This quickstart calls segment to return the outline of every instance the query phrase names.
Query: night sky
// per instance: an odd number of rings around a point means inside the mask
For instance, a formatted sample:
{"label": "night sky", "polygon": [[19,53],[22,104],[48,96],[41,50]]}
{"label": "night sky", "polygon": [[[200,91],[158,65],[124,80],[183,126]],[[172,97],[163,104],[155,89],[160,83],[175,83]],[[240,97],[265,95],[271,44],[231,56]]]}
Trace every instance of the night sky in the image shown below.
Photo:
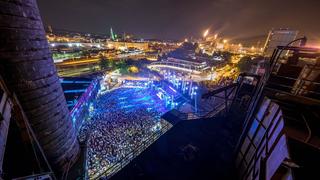
{"label": "night sky", "polygon": [[192,36],[197,37],[201,36],[204,30],[209,27],[211,31],[217,32],[234,41],[264,39],[264,37],[271,28],[288,28],[300,30],[300,35],[306,35],[314,43],[320,43],[320,0],[38,0],[38,4],[45,24],[49,24],[58,29],[65,29],[86,32],[108,34],[111,26],[116,33],[128,32],[144,38],[181,39]]}

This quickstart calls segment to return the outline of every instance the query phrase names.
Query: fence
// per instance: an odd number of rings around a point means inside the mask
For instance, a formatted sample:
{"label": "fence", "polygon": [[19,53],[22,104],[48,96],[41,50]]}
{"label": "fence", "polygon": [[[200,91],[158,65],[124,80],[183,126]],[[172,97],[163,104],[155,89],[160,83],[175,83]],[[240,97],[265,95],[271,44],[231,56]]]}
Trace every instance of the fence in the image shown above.
{"label": "fence", "polygon": [[[207,118],[211,118],[216,116],[220,114],[225,110],[226,106],[225,107],[225,102],[224,102],[214,107],[214,110],[210,111],[199,111],[195,112],[181,113],[176,114],[179,119],[184,120],[193,120]],[[232,102],[228,102],[228,107],[230,107],[231,103]]]}
{"label": "fence", "polygon": [[53,173],[52,172],[48,172],[46,173],[36,174],[28,176],[21,177],[12,179],[15,180],[20,180],[33,179],[42,180],[40,179],[51,180],[56,179],[53,177]]}

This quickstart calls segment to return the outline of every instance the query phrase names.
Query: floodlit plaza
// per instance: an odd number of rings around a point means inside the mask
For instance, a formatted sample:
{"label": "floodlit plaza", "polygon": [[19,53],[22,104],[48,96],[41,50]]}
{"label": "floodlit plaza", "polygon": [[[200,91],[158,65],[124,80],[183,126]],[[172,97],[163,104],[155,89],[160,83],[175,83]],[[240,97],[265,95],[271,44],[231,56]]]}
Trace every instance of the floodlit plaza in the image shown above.
{"label": "floodlit plaza", "polygon": [[164,120],[160,119],[161,115],[170,109],[154,92],[150,87],[143,87],[145,83],[133,84],[137,87],[132,87],[132,84],[129,83],[124,85],[131,85],[131,87],[122,87],[100,95],[94,103],[90,118],[84,123],[80,133],[80,139],[83,141],[87,139],[88,150],[87,155],[88,174],[90,178],[96,178],[102,176],[107,176],[117,170],[117,167],[126,163],[136,156],[168,129],[172,126]]}

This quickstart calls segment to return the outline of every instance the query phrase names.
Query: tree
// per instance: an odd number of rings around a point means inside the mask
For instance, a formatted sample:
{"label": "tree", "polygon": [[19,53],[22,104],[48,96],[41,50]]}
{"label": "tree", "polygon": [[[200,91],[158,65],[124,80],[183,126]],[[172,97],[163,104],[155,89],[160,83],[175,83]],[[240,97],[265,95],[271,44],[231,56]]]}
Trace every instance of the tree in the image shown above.
{"label": "tree", "polygon": [[107,69],[109,65],[108,61],[104,56],[100,56],[100,69]]}
{"label": "tree", "polygon": [[229,62],[231,59],[232,54],[229,52],[222,52],[221,54],[224,58],[226,62]]}
{"label": "tree", "polygon": [[108,67],[112,69],[114,69],[116,65],[114,60],[112,59],[108,59]]}
{"label": "tree", "polygon": [[89,50],[84,50],[80,53],[82,53],[82,56],[90,57],[90,53]]}
{"label": "tree", "polygon": [[245,56],[241,58],[238,64],[238,69],[239,67],[240,72],[249,72],[251,68],[251,67],[253,64],[251,57],[247,56]]}
{"label": "tree", "polygon": [[93,65],[89,67],[90,71],[91,72],[95,72],[96,70],[95,66]]}
{"label": "tree", "polygon": [[139,72],[139,68],[135,66],[131,66],[128,68],[128,72],[133,73],[138,73]]}
{"label": "tree", "polygon": [[122,74],[127,74],[128,72],[128,67],[125,61],[123,60],[121,60],[116,63],[116,68],[120,70],[118,71]]}

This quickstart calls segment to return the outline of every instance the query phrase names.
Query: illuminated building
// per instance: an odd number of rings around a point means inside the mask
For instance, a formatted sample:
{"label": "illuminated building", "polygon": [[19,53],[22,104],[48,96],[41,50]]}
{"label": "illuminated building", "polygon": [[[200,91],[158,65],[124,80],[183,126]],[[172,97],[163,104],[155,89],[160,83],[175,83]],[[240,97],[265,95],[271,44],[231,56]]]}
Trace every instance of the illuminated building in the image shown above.
{"label": "illuminated building", "polygon": [[107,47],[110,49],[115,49],[124,50],[132,48],[141,50],[145,51],[148,50],[149,46],[148,42],[129,42],[113,41],[108,41],[107,43]]}
{"label": "illuminated building", "polygon": [[209,67],[205,61],[189,60],[187,60],[183,59],[170,57],[165,60],[157,62],[155,62],[149,65],[148,67],[152,69],[160,69],[165,68],[163,69],[169,68],[167,69],[172,69],[180,71],[189,72],[193,74],[200,74],[206,70],[210,68]]}
{"label": "illuminated building", "polygon": [[114,41],[116,38],[113,32],[112,26],[110,29],[110,39]]}
{"label": "illuminated building", "polygon": [[69,42],[72,43],[78,43],[82,42],[86,43],[85,42],[89,43],[91,41],[89,40],[85,37],[78,35],[72,35],[74,36],[68,35],[61,35],[49,34],[46,36],[48,41],[50,42],[54,42],[69,43]]}
{"label": "illuminated building", "polygon": [[268,57],[272,57],[271,56],[275,48],[277,48],[277,46],[286,46],[287,44],[295,39],[296,39],[297,35],[298,35],[298,31],[294,30],[284,29],[274,29],[269,32],[267,39],[265,43],[263,54]]}
{"label": "illuminated building", "polygon": [[205,68],[207,65],[208,64],[204,61],[197,60],[191,59],[193,60],[189,59],[191,60],[186,59],[182,59],[178,58],[168,57],[166,61],[171,62],[172,62],[188,65],[192,65],[200,69],[203,68]]}

